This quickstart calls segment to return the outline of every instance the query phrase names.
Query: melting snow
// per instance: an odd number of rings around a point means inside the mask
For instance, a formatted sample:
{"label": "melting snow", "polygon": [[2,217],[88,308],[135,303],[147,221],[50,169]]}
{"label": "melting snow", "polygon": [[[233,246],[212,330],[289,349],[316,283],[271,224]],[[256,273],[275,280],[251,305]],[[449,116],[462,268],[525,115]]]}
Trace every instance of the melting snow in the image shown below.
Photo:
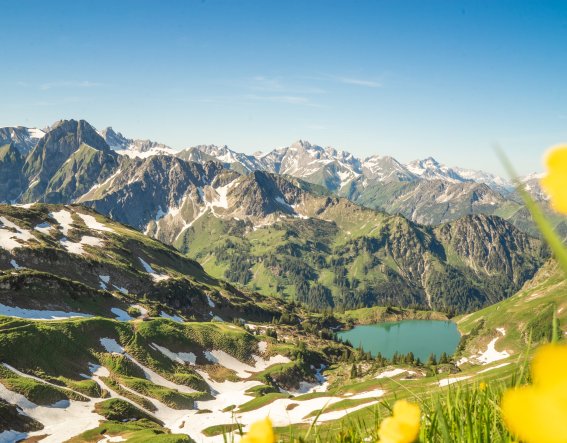
{"label": "melting snow", "polygon": [[124,352],[124,348],[123,348],[117,343],[115,339],[105,338],[101,338],[100,341],[101,345],[105,348],[106,351],[110,353],[114,353],[123,354]]}
{"label": "melting snow", "polygon": [[51,224],[45,222],[36,226],[34,229],[46,235],[49,235],[52,228]]}
{"label": "melting snow", "polygon": [[499,368],[504,367],[510,364],[510,362],[505,363],[499,364],[489,368],[484,369],[478,372],[480,375],[480,373],[484,373],[492,370],[495,369]]}
{"label": "melting snow", "polygon": [[471,376],[463,376],[459,377],[454,377],[441,380],[438,383],[439,387],[442,387],[447,386],[454,383],[471,378]]}
{"label": "melting snow", "polygon": [[28,309],[16,307],[12,307],[0,304],[0,315],[37,320],[58,320],[79,317],[92,317],[92,315],[82,313],[61,311]]}
{"label": "melting snow", "polygon": [[120,292],[126,295],[129,293],[128,290],[123,287],[119,287],[115,285],[113,285],[114,288]]}
{"label": "melting snow", "polygon": [[84,255],[85,253],[84,246],[87,245],[95,247],[100,247],[103,245],[103,241],[98,238],[90,236],[83,236],[79,242],[72,242],[65,237],[60,240],[60,244],[70,253],[80,255]]}
{"label": "melting snow", "polygon": [[119,308],[111,308],[111,312],[116,316],[116,320],[121,321],[129,321],[134,319],[125,311]]}
{"label": "melting snow", "polygon": [[192,352],[173,352],[166,348],[158,345],[156,343],[152,343],[151,346],[169,358],[173,361],[180,363],[187,363],[191,365],[196,365],[196,355]]}
{"label": "melting snow", "polygon": [[149,264],[140,257],[138,257],[138,258],[142,265],[145,271],[146,272],[150,274],[153,280],[157,282],[157,281],[166,280],[170,278],[168,275],[164,274],[157,274]]}
{"label": "melting snow", "polygon": [[269,344],[265,341],[260,341],[258,344],[258,348],[259,352],[263,354],[264,353],[266,352],[268,345]]}
{"label": "melting snow", "polygon": [[[496,337],[489,343],[486,350],[475,357],[478,362],[482,364],[488,364],[500,360],[504,359],[509,357],[510,355],[506,350],[498,351],[494,348],[497,341],[500,337]],[[506,332],[504,328],[497,328],[496,330],[503,336],[504,336]]]}
{"label": "melting snow", "polygon": [[106,290],[108,289],[107,284],[108,284],[110,280],[110,276],[107,276],[99,275],[100,282],[99,282],[101,289]]}
{"label": "melting snow", "polygon": [[170,315],[163,311],[160,312],[160,317],[172,320],[177,322],[182,323],[185,321],[184,319],[177,315]]}
{"label": "melting snow", "polygon": [[15,269],[22,269],[22,268],[13,258],[10,262],[10,265]]}
{"label": "melting snow", "polygon": [[44,429],[34,432],[29,433],[28,436],[41,435],[48,435],[40,441],[43,443],[58,443],[68,440],[86,430],[94,428],[98,426],[99,422],[103,417],[93,412],[93,408],[96,401],[94,400],[84,402],[78,401],[70,401],[66,407],[39,406],[26,399],[24,396],[10,391],[0,384],[0,397],[11,403],[16,405],[26,414],[40,422],[44,425]]}
{"label": "melting snow", "polygon": [[385,378],[391,378],[397,375],[399,375],[407,372],[411,374],[414,374],[415,372],[404,369],[399,368],[395,368],[395,369],[384,371],[375,377],[376,379]]}
{"label": "melting snow", "polygon": [[69,232],[72,228],[71,225],[73,222],[71,212],[65,209],[56,212],[50,213],[50,216],[56,220],[60,226],[62,230],[63,235],[67,236]]}
{"label": "melting snow", "polygon": [[29,230],[23,229],[3,217],[0,217],[0,247],[5,249],[11,252],[15,249],[22,246],[20,242],[26,242],[30,240],[35,238]]}
{"label": "melting snow", "polygon": [[94,216],[86,214],[77,213],[79,216],[83,221],[87,227],[93,230],[100,231],[110,232],[114,232],[114,230],[99,222],[98,222]]}
{"label": "melting snow", "polygon": [[244,363],[222,350],[204,351],[205,358],[211,362],[218,364],[234,371],[239,378],[249,378],[251,374],[262,371],[275,364],[282,363],[290,363],[290,358],[281,355],[273,356],[266,360],[256,355],[252,356],[256,363],[254,366]]}

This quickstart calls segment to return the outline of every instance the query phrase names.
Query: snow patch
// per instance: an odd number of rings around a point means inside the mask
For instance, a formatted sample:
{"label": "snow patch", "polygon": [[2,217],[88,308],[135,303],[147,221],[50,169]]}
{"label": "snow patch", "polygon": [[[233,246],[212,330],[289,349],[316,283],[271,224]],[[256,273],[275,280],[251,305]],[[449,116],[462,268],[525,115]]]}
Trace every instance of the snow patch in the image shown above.
{"label": "snow patch", "polygon": [[122,347],[117,343],[115,339],[105,338],[101,338],[100,341],[101,344],[107,352],[112,353],[122,354],[125,352],[123,347]]}
{"label": "snow patch", "polygon": [[480,373],[484,373],[492,370],[495,369],[499,368],[504,367],[510,364],[510,362],[506,362],[508,363],[504,363],[497,365],[496,365],[492,367],[484,369],[478,372],[480,375]]}
{"label": "snow patch", "polygon": [[164,311],[161,311],[160,313],[160,317],[172,320],[177,322],[182,323],[185,321],[184,319],[177,315],[172,315],[168,314]]}
{"label": "snow patch", "polygon": [[[479,353],[479,355],[475,356],[476,360],[481,364],[486,365],[509,357],[510,355],[506,350],[498,351],[494,348],[497,341],[500,337],[495,337],[488,345],[486,351]],[[496,330],[504,337],[506,332],[504,328],[497,328]]]}
{"label": "snow patch", "polygon": [[71,225],[73,222],[72,216],[70,211],[65,209],[55,212],[49,213],[50,217],[54,218],[60,226],[62,231],[63,235],[67,236],[69,232],[72,228]]}
{"label": "snow patch", "polygon": [[145,271],[145,272],[149,273],[153,280],[157,282],[158,281],[166,280],[170,278],[168,275],[164,274],[160,274],[156,273],[150,265],[140,257],[138,257],[138,258],[142,265]]}
{"label": "snow patch", "polygon": [[92,315],[83,313],[49,310],[41,310],[29,309],[7,306],[0,303],[0,315],[22,318],[33,320],[57,320],[80,317],[92,317]]}
{"label": "snow patch", "polygon": [[204,351],[205,358],[212,363],[218,364],[226,368],[234,371],[239,378],[249,378],[253,372],[254,373],[262,371],[275,364],[284,363],[289,363],[290,359],[281,355],[273,356],[266,360],[254,354],[252,357],[256,362],[254,366],[244,363],[222,350],[213,350],[211,351]]}
{"label": "snow patch", "polygon": [[99,222],[98,222],[94,216],[86,214],[77,213],[79,216],[83,221],[87,227],[93,230],[107,232],[114,232],[114,230]]}
{"label": "snow patch", "polygon": [[15,261],[17,260],[12,259],[10,262],[10,264],[13,268],[18,270],[19,269],[24,269]]}
{"label": "snow patch", "polygon": [[23,246],[21,242],[25,243],[35,238],[30,231],[22,228],[11,222],[4,217],[0,217],[0,247],[11,252],[15,249]]}
{"label": "snow patch", "polygon": [[46,235],[50,235],[50,232],[52,228],[51,224],[44,222],[34,227],[34,230],[36,230]]}
{"label": "snow patch", "polygon": [[73,242],[65,237],[60,240],[60,244],[70,253],[78,255],[84,255],[86,252],[83,246],[87,245],[95,247],[100,247],[103,245],[103,241],[98,238],[90,236],[83,236],[79,242]]}
{"label": "snow patch", "polygon": [[187,363],[194,366],[196,363],[196,355],[192,352],[184,353],[186,352],[173,352],[166,348],[156,344],[152,342],[151,347],[157,350],[167,357],[173,361],[177,362],[182,364]]}
{"label": "snow patch", "polygon": [[134,319],[125,311],[119,308],[111,308],[111,312],[117,317],[115,319],[119,321],[129,321]]}
{"label": "snow patch", "polygon": [[441,387],[447,386],[454,383],[471,378],[471,376],[463,376],[459,377],[454,377],[441,380],[438,382],[438,386]]}
{"label": "snow patch", "polygon": [[375,379],[387,378],[391,378],[401,374],[406,373],[415,374],[415,372],[400,368],[394,368],[396,369],[388,370],[384,371],[375,377]]}

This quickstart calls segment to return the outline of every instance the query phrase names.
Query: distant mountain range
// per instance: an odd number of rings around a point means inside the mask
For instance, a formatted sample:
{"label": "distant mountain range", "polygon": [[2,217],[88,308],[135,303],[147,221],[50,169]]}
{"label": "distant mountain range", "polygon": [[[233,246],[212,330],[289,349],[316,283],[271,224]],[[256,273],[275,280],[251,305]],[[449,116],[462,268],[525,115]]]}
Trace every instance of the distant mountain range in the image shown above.
{"label": "distant mountain range", "polygon": [[[294,299],[319,308],[371,306],[388,304],[465,311],[496,302],[517,290],[526,279],[530,278],[546,255],[538,241],[525,235],[503,219],[486,215],[503,215],[529,232],[529,216],[502,179],[484,173],[446,168],[431,159],[404,165],[389,157],[373,157],[361,161],[350,154],[299,142],[266,154],[244,155],[224,147],[198,146],[177,153],[160,143],[127,139],[110,128],[97,132],[87,121],[64,120],[52,125],[32,148],[29,134],[41,134],[20,128],[7,128],[2,132],[15,138],[0,148],[0,201],[24,204],[38,202],[56,204],[80,203],[175,247],[200,261],[210,275],[244,285],[264,293]],[[490,178],[490,184],[473,181],[471,177]],[[441,227],[419,226],[411,220]],[[27,139],[27,148],[18,147]]]}
{"label": "distant mountain range", "polygon": [[[156,155],[174,157],[191,162],[204,164],[211,161],[221,163],[223,167],[244,174],[261,171],[294,177],[320,186],[333,193],[370,208],[401,214],[414,221],[423,224],[437,225],[471,214],[489,214],[502,216],[530,234],[537,233],[512,184],[506,179],[486,172],[442,165],[432,157],[403,164],[391,157],[375,155],[361,160],[350,153],[315,145],[300,140],[287,147],[275,149],[267,153],[246,154],[237,152],[226,146],[201,145],[177,151],[161,143],[148,140],[129,139],[109,127],[97,133],[103,140],[85,140],[85,144],[101,150],[98,160],[110,167],[100,172],[97,167],[76,183],[79,178],[69,177],[78,166],[77,162],[85,164],[85,151],[74,155],[71,167],[65,166],[52,183],[43,183],[32,163],[39,163],[46,150],[41,147],[31,153],[45,133],[40,129],[17,127],[0,129],[0,146],[5,145],[0,152],[3,159],[0,165],[7,178],[0,186],[8,188],[0,194],[0,201],[25,201],[68,202],[78,198],[96,184],[108,178],[107,170],[116,170],[118,158],[114,153],[133,159],[145,159]],[[522,179],[530,193],[547,209],[547,198],[539,185],[539,174],[532,174]],[[561,233],[567,234],[567,227],[562,219],[548,211]],[[66,128],[72,121],[56,123],[46,130],[53,131],[63,124]],[[64,166],[55,160],[53,166],[57,168]],[[92,138],[95,131],[91,126],[91,134],[83,136]],[[43,175],[50,175],[49,165]],[[54,157],[67,158],[65,153]],[[102,141],[107,142],[102,150]],[[88,159],[89,164],[97,159]],[[25,161],[29,165],[22,168]]]}

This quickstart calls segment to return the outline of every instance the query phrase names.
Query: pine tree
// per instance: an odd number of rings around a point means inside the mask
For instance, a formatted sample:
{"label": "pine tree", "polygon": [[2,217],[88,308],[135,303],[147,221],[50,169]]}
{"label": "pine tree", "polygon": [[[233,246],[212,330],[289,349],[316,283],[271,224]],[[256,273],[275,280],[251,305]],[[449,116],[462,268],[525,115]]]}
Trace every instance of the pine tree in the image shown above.
{"label": "pine tree", "polygon": [[356,364],[353,364],[351,368],[350,378],[353,379],[357,378],[358,376],[358,372]]}
{"label": "pine tree", "polygon": [[437,365],[437,361],[436,357],[434,353],[431,353],[426,364],[428,366],[433,366]]}

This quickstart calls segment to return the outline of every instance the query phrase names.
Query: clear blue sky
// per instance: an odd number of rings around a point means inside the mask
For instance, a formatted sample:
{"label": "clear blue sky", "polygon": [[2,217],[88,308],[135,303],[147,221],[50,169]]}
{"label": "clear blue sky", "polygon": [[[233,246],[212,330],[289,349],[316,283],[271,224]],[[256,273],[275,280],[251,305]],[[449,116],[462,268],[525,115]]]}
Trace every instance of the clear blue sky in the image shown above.
{"label": "clear blue sky", "polygon": [[100,129],[110,125],[130,137],[154,139],[178,148],[204,143],[225,144],[246,152],[288,145],[299,137],[324,146],[330,145],[359,155],[388,154],[405,161],[432,155],[444,163],[501,172],[492,147],[497,142],[511,155],[522,174],[539,169],[541,154],[549,145],[567,141],[567,1],[423,1],[329,1],[239,1],[235,0],[179,1],[52,1],[0,0],[2,39],[0,46],[0,125],[45,126],[61,118],[85,118]]}

